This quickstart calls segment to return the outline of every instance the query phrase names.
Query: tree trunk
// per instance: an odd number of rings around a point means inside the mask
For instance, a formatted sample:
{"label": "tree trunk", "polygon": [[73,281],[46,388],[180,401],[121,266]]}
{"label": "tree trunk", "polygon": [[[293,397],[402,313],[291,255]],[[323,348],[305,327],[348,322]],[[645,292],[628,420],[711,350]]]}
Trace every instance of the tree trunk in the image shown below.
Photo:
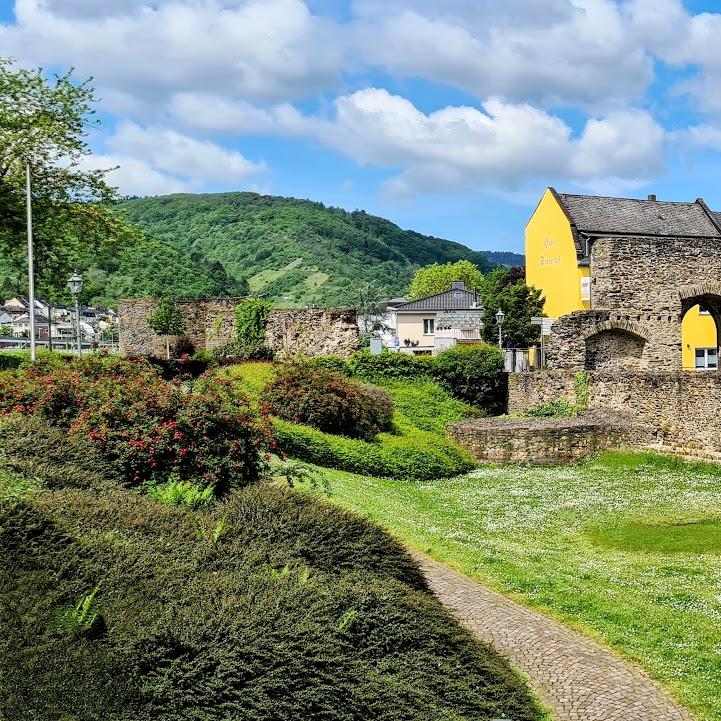
{"label": "tree trunk", "polygon": [[170,361],[170,336],[166,336],[166,359]]}

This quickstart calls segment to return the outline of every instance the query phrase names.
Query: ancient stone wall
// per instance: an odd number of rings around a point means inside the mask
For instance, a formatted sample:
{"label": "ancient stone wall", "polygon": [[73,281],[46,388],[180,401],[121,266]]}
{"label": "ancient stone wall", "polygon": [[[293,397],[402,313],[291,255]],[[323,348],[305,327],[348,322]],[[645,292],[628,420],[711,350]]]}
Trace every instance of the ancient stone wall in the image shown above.
{"label": "ancient stone wall", "polygon": [[[686,312],[697,303],[703,303],[721,328],[721,243],[710,239],[678,238],[606,237],[594,240],[591,246],[590,263],[593,310],[576,312],[561,318],[554,324],[546,355],[548,368],[580,369],[608,368],[613,344],[623,357],[616,365],[643,369],[675,371],[681,369],[681,323]],[[612,330],[603,338],[591,339],[592,334]],[[593,357],[599,357],[599,351],[602,358],[600,363],[594,362]]]}
{"label": "ancient stone wall", "polygon": [[[272,309],[267,323],[265,343],[280,357],[302,354],[310,356],[332,354],[347,356],[358,348],[358,331],[355,312],[347,309]],[[186,334],[181,337],[173,337],[171,347],[174,353],[190,346],[195,350],[212,350],[234,341],[234,308],[243,299],[237,298],[217,298],[200,300],[180,300],[176,301],[186,322]],[[119,305],[120,350],[124,355],[147,356],[163,356],[165,352],[165,340],[154,333],[147,323],[147,318],[157,307],[157,298],[122,300]]]}
{"label": "ancient stone wall", "polygon": [[449,424],[448,435],[479,461],[486,463],[508,463],[546,465],[572,463],[599,451],[628,445],[630,432],[628,424],[621,422],[614,423],[611,419],[580,418],[564,419],[510,419],[490,418]]}
{"label": "ancient stone wall", "polygon": [[[630,426],[649,428],[651,432],[644,436],[631,436],[628,441],[631,446],[671,451],[682,455],[721,459],[721,372],[635,372],[619,370],[588,372],[588,407],[591,412],[625,416]],[[525,412],[534,406],[564,397],[572,404],[576,404],[577,373],[572,371],[552,370],[544,372],[509,375],[509,413]]]}

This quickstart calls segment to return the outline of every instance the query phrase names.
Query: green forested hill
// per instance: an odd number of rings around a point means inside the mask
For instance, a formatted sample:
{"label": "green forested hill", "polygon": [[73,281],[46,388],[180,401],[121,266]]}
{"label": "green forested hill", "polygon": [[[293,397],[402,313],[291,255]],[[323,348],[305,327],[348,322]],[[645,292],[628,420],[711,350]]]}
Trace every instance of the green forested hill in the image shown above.
{"label": "green forested hill", "polygon": [[[120,244],[101,249],[82,243],[63,249],[67,256],[62,265],[77,269],[84,277],[83,302],[114,306],[120,298],[164,294],[189,297],[229,295],[243,295],[248,292],[247,283],[230,279],[221,264],[206,260],[196,252],[185,252],[161,241],[137,233],[124,245]],[[27,295],[26,253],[24,244],[18,243],[17,252],[10,254],[0,254],[0,300],[17,294]],[[36,253],[36,288],[38,296],[61,302],[71,301],[65,286],[68,273],[59,273],[47,254]]]}
{"label": "green forested hill", "polygon": [[487,272],[494,266],[485,255],[454,242],[403,230],[389,221],[360,211],[350,212],[311,201],[240,192],[197,195],[183,194],[126,200],[118,206],[126,218],[154,238],[167,244],[184,254],[194,254],[208,263],[219,263],[233,280],[240,283],[247,280],[251,291],[265,295],[284,305],[340,305],[353,302],[358,284],[372,281],[383,295],[392,296],[403,294],[416,268],[431,263],[469,259]]}
{"label": "green forested hill", "polygon": [[517,267],[525,265],[525,256],[514,252],[506,251],[483,251],[483,253],[490,262],[508,267]]}

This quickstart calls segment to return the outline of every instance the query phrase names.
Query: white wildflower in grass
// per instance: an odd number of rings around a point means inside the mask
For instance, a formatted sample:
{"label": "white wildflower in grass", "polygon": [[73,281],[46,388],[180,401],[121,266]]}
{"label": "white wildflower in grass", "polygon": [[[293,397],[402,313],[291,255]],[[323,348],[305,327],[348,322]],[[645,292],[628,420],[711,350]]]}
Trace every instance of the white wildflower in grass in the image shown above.
{"label": "white wildflower in grass", "polygon": [[327,470],[334,491],[333,500],[370,516],[390,529],[400,540],[446,559],[465,572],[519,597],[530,605],[540,605],[614,647],[643,666],[705,721],[721,721],[721,467],[685,464],[650,454],[612,453],[579,465],[553,468],[485,467],[459,478],[417,483],[363,477]]}

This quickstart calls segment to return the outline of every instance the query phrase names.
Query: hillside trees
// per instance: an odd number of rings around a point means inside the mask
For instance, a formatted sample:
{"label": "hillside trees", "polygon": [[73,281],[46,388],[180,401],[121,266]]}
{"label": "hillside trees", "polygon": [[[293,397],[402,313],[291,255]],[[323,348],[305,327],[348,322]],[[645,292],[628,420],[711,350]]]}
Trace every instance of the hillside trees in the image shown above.
{"label": "hillside trees", "polygon": [[96,98],[89,80],[77,81],[70,72],[48,79],[40,70],[17,68],[11,60],[0,58],[0,290],[6,295],[25,292],[27,287],[25,182],[27,161],[31,164],[37,294],[61,301],[68,301],[65,282],[75,267],[86,277],[82,300],[113,305],[120,297],[152,295],[168,292],[185,296],[216,295],[245,295],[248,286],[242,278],[230,279],[221,264],[185,254],[157,240],[148,237],[116,213],[117,192],[106,179],[109,170],[89,170],[91,153],[87,141],[88,132],[100,125],[95,113]]}

